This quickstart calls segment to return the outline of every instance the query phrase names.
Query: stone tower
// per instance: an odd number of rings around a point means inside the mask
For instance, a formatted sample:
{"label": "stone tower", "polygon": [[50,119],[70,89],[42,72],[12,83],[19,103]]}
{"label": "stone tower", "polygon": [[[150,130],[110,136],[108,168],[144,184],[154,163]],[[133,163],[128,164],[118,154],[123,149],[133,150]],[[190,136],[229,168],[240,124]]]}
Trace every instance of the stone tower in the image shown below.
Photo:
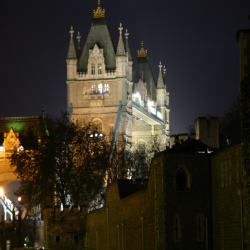
{"label": "stone tower", "polygon": [[[169,134],[169,93],[167,89],[165,78],[160,70],[162,87],[157,88],[158,93],[156,96],[156,84],[152,72],[148,63],[147,52],[143,47],[138,52],[137,63],[134,70],[132,68],[133,63],[130,51],[128,39],[129,34],[126,29],[125,35],[125,44],[123,37],[123,28],[121,23],[119,26],[119,41],[116,49],[114,46],[106,23],[105,14],[105,10],[100,7],[100,0],[98,0],[98,8],[94,11],[92,24],[85,44],[82,51],[80,43],[80,32],[77,37],[78,41],[77,50],[75,48],[73,37],[74,32],[72,26],[70,32],[70,41],[67,59],[67,102],[68,108],[72,103],[72,118],[79,123],[88,122],[92,122],[93,126],[98,133],[102,133],[112,138],[119,109],[119,103],[122,102],[122,109],[119,129],[119,133],[123,135],[127,143],[131,146],[136,146],[138,142],[146,144],[150,147],[151,142],[156,139],[161,143],[160,147],[162,151],[168,146]],[[133,93],[143,85],[143,97],[136,98],[137,93]]]}

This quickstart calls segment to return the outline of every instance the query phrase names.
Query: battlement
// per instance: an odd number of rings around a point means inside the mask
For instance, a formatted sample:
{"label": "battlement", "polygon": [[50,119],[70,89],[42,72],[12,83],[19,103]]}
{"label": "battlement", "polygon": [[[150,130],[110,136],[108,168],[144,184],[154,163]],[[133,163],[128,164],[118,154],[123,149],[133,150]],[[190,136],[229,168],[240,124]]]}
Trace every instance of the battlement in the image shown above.
{"label": "battlement", "polygon": [[74,206],[70,207],[70,205],[65,205],[62,210],[60,205],[57,205],[53,207],[49,206],[47,206],[46,210],[45,208],[45,212],[48,214],[59,214],[63,215],[68,214],[85,214],[85,216],[88,212],[88,207],[86,206]]}

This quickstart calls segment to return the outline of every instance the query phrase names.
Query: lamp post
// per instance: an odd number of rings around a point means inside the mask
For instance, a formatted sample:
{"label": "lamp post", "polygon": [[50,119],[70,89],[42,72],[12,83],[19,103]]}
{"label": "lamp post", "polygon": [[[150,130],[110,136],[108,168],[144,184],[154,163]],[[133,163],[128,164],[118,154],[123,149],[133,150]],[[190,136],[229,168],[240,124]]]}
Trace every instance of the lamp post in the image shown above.
{"label": "lamp post", "polygon": [[18,214],[19,228],[19,238],[18,247],[21,247],[21,241],[22,227],[22,223],[21,218],[22,220],[21,215],[21,201],[22,199],[19,195],[18,200],[18,205],[19,203],[18,210]]}

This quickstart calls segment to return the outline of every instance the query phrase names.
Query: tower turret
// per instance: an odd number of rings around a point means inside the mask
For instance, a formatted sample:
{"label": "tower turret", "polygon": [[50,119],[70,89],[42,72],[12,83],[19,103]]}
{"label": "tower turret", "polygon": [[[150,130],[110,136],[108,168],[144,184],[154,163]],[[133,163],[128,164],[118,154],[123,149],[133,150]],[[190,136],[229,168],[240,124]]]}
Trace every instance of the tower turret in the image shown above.
{"label": "tower turret", "polygon": [[156,89],[157,95],[157,106],[159,107],[163,107],[165,103],[164,96],[165,98],[165,89],[163,79],[162,72],[162,68],[161,70],[162,66],[160,61],[159,68],[159,75],[157,85],[157,91]]}
{"label": "tower turret", "polygon": [[76,78],[77,68],[77,59],[76,54],[75,47],[73,39],[73,32],[74,34],[73,26],[71,26],[71,30],[69,32],[71,37],[70,40],[69,48],[66,63],[67,61],[67,80]]}
{"label": "tower turret", "polygon": [[76,53],[78,61],[79,61],[82,53],[81,47],[80,40],[81,39],[80,32],[78,32],[77,40],[78,40],[77,52]]}
{"label": "tower turret", "polygon": [[120,27],[117,29],[120,31],[120,35],[117,49],[116,56],[116,66],[117,76],[120,77],[126,77],[127,69],[127,60],[128,60],[126,55],[124,45],[122,36],[122,32],[123,28],[121,23],[120,22]]}
{"label": "tower turret", "polygon": [[133,64],[131,55],[129,46],[128,39],[129,34],[127,29],[126,28],[125,38],[126,39],[125,42],[125,52],[127,53],[128,59],[127,77],[129,81],[132,81],[132,66]]}

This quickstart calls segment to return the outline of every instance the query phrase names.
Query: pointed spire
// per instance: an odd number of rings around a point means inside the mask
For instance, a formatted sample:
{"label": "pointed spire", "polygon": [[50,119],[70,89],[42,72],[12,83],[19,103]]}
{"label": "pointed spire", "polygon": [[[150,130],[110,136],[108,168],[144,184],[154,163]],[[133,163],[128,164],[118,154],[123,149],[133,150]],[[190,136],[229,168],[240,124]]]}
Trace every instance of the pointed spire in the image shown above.
{"label": "pointed spire", "polygon": [[164,85],[162,73],[161,67],[162,68],[161,62],[160,61],[159,68],[159,75],[157,85],[157,89],[161,89],[164,88]]}
{"label": "pointed spire", "polygon": [[76,51],[77,57],[78,61],[79,60],[81,56],[82,52],[81,48],[80,39],[81,39],[80,32],[78,32],[78,36],[76,37],[78,41],[77,52]]}
{"label": "pointed spire", "polygon": [[126,56],[124,46],[122,35],[122,29],[123,31],[122,25],[120,22],[120,27],[117,29],[120,31],[120,35],[118,44],[116,56]]}
{"label": "pointed spire", "polygon": [[69,47],[67,59],[77,59],[76,56],[75,46],[73,40],[73,32],[74,34],[73,26],[71,26],[71,30],[69,31],[71,38]]}
{"label": "pointed spire", "polygon": [[167,71],[165,67],[165,66],[164,64],[163,71],[163,80],[165,87],[165,88],[168,93],[168,88],[166,78],[166,71]]}
{"label": "pointed spire", "polygon": [[126,28],[126,33],[124,34],[125,36],[125,40],[126,38],[125,43],[125,50],[127,54],[128,52],[128,60],[131,61],[132,61],[132,59],[129,46],[128,39],[129,34],[127,29]]}

